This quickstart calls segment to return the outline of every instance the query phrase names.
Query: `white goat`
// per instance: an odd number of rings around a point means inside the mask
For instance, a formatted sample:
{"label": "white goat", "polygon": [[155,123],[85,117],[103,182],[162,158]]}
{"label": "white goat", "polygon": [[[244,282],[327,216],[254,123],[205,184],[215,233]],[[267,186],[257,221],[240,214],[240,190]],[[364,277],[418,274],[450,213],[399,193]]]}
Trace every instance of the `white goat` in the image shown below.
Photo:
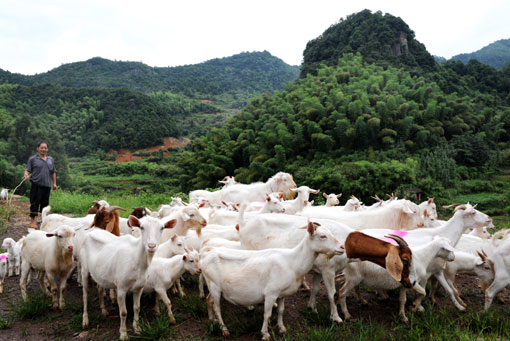
{"label": "white goat", "polygon": [[[22,258],[20,285],[23,299],[27,301],[27,279],[31,269],[39,271],[38,279],[42,290],[48,292],[44,282],[44,273],[49,283],[51,291],[53,306],[54,309],[60,308],[62,310],[65,304],[63,295],[66,285],[68,275],[73,265],[73,252],[74,248],[73,239],[75,234],[74,229],[66,225],[61,225],[50,234],[44,231],[30,230],[28,235],[22,239],[21,246],[21,260]],[[59,293],[59,298],[57,303],[57,281],[60,280]]]}
{"label": "white goat", "polygon": [[179,206],[177,210],[162,219],[163,223],[169,220],[176,220],[175,227],[170,230],[164,230],[161,237],[161,242],[167,241],[171,236],[175,234],[183,236],[186,236],[188,230],[193,229],[197,231],[197,235],[201,233],[201,229],[207,225],[207,222],[196,207],[192,206]]}
{"label": "white goat", "polygon": [[325,206],[328,207],[333,207],[340,204],[338,199],[342,196],[342,193],[338,194],[332,193],[329,194],[323,193],[323,196],[326,200]]}
{"label": "white goat", "polygon": [[[460,296],[460,292],[455,285],[455,276],[459,273],[464,273],[473,274],[479,277],[481,281],[481,288],[484,293],[487,288],[494,279],[495,273],[494,263],[484,252],[477,251],[478,255],[476,256],[470,253],[457,250],[455,250],[455,260],[451,262],[447,262],[444,272],[445,279],[453,289],[456,298],[465,308],[467,306]],[[431,288],[430,296],[433,301],[435,301],[434,295],[437,288],[437,281]]]}
{"label": "white goat", "polygon": [[300,288],[301,280],[312,267],[316,257],[319,253],[331,255],[343,253],[340,243],[326,228],[320,226],[315,228],[314,224],[308,223],[308,233],[298,245],[292,249],[271,249],[254,251],[248,250],[237,250],[225,248],[215,248],[204,250],[201,262],[201,267],[210,292],[208,298],[209,316],[211,320],[213,309],[225,336],[230,335],[222,319],[220,307],[220,299],[222,295],[225,299],[234,304],[246,306],[250,306],[260,303],[264,303],[264,321],[261,331],[264,340],[269,339],[268,324],[274,303],[278,301],[278,324],[280,332],[284,333],[286,329],[283,323],[284,298],[296,292]]}
{"label": "white goat", "polygon": [[[254,217],[259,214],[272,213],[285,213],[286,209],[280,199],[281,198],[279,193],[273,193],[269,195],[266,193],[266,199],[263,206],[262,210],[258,211],[254,211],[246,212],[246,217]],[[209,221],[211,224],[228,225],[234,225],[239,221],[240,212],[231,212],[231,211],[212,209],[209,214]]]}
{"label": "white goat", "polygon": [[41,223],[40,230],[50,232],[55,230],[59,226],[63,224],[68,226],[75,227],[87,225],[90,225],[94,219],[95,214],[89,214],[83,217],[74,218],[59,214],[49,214],[51,207],[47,206],[41,211]]}
{"label": "white goat", "polygon": [[13,239],[8,237],[3,240],[1,247],[7,250],[8,254],[8,275],[9,277],[13,275],[13,271],[16,275],[20,275],[20,269],[21,247],[21,239],[17,242]]}
{"label": "white goat", "polygon": [[264,200],[266,193],[282,192],[289,197],[292,196],[289,189],[297,187],[293,179],[292,175],[283,172],[279,172],[264,183],[261,182],[249,184],[236,184],[222,189],[221,200],[228,202],[239,203],[245,202],[262,201]]}
{"label": "white goat", "polygon": [[197,251],[189,251],[188,249],[184,255],[176,255],[170,258],[164,258],[154,257],[147,272],[147,278],[143,288],[143,292],[147,293],[155,291],[157,293],[155,303],[155,314],[160,316],[159,301],[162,300],[167,308],[167,313],[171,323],[175,325],[176,321],[171,308],[171,302],[167,295],[167,291],[182,275],[186,271],[190,272],[193,275],[200,273],[199,259],[199,255]]}
{"label": "white goat", "polygon": [[296,189],[292,188],[289,190],[297,194],[297,197],[292,200],[287,200],[282,202],[286,214],[295,214],[303,210],[307,206],[309,202],[309,198],[310,194],[317,194],[321,190],[316,190],[312,189],[307,186],[301,186]]}
{"label": "white goat", "polygon": [[6,188],[2,188],[2,190],[0,192],[0,200],[8,200],[8,189]]}
{"label": "white goat", "polygon": [[357,230],[382,228],[401,229],[414,229],[423,226],[424,222],[421,216],[417,205],[409,201],[394,201],[377,210],[359,211],[360,210],[349,212],[341,211],[340,207],[308,207],[298,214],[304,216],[311,218],[315,218],[330,219],[347,225]]}
{"label": "white goat", "polygon": [[79,259],[81,266],[83,293],[83,303],[84,309],[82,323],[83,328],[87,328],[89,323],[88,314],[88,274],[92,277],[101,289],[99,297],[102,314],[107,314],[102,293],[103,289],[116,289],[119,308],[120,321],[120,340],[128,340],[126,324],[127,311],[126,306],[126,293],[133,292],[133,309],[134,313],[133,326],[135,332],[139,334],[140,330],[138,323],[140,307],[140,299],[146,279],[147,270],[158,247],[163,228],[168,229],[175,227],[176,220],[170,220],[164,224],[159,220],[149,216],[139,219],[130,215],[128,223],[141,229],[141,236],[136,238],[129,235],[118,237],[106,231],[96,228],[86,231],[79,251]]}

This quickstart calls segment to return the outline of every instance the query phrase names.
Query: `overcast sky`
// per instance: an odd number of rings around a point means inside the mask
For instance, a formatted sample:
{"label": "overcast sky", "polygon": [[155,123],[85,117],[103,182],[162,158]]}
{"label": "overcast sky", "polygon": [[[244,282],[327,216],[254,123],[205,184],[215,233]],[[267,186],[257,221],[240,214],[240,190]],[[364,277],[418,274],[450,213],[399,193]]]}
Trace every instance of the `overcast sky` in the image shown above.
{"label": "overcast sky", "polygon": [[414,1],[388,0],[330,0],[291,0],[235,0],[231,1],[213,0],[149,0],[143,1],[121,0],[0,0],[0,68],[14,73],[32,74],[45,72],[66,63],[81,61],[98,56],[112,60],[139,61],[149,65],[163,67],[198,63],[239,53],[266,50],[291,65],[301,65],[303,52],[308,41],[318,37],[326,29],[348,15],[367,9],[373,12],[380,11],[402,18],[415,33],[416,39],[425,45],[431,54],[448,58],[459,53],[473,52],[497,40],[510,38],[510,0],[463,1],[445,0]]}

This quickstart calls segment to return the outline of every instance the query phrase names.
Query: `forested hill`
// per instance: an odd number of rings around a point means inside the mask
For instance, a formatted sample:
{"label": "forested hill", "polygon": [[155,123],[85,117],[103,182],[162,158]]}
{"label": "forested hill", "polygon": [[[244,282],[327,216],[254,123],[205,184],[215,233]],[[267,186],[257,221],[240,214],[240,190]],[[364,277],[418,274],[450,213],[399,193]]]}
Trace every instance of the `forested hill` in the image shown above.
{"label": "forested hill", "polygon": [[417,72],[432,71],[436,64],[434,58],[429,54],[424,45],[417,41],[414,33],[402,19],[387,13],[383,15],[380,11],[373,14],[369,9],[347,16],[345,20],[341,19],[337,24],[331,26],[319,37],[308,42],[303,53],[303,63],[300,76],[304,77],[309,73],[315,74],[321,63],[331,66],[335,66],[344,53],[361,53],[365,61],[382,65],[404,66],[412,68]]}
{"label": "forested hill", "polygon": [[466,64],[472,59],[476,59],[480,62],[487,64],[499,69],[502,69],[506,63],[510,62],[510,39],[502,39],[488,45],[477,51],[470,53],[465,53],[453,56],[450,60],[459,60]]}
{"label": "forested hill", "polygon": [[[366,63],[360,55],[348,54],[339,59],[335,67],[321,66],[317,71],[317,76],[310,75],[290,85],[283,91],[254,100],[237,116],[220,129],[212,129],[206,137],[193,141],[193,153],[184,155],[179,165],[183,169],[182,186],[187,189],[211,186],[217,179],[229,174],[244,182],[266,179],[277,171],[284,170],[293,173],[298,182],[339,192],[356,193],[366,200],[375,193],[390,192],[400,187],[421,189],[428,193],[442,186],[452,186],[461,175],[488,167],[496,167],[507,162],[510,149],[510,106],[492,95],[478,95],[474,97],[444,92],[438,84],[423,76],[417,76],[401,68]],[[470,78],[457,74],[461,84]],[[439,73],[437,78],[448,83]]]}
{"label": "forested hill", "polygon": [[[47,83],[67,87],[128,88],[146,93],[156,91],[168,91],[194,98],[209,98],[226,94],[246,98],[254,97],[266,91],[272,91],[280,89],[287,83],[296,79],[299,73],[299,68],[285,63],[280,59],[273,56],[267,51],[260,52],[242,53],[229,57],[214,59],[198,64],[174,67],[151,67],[139,62],[112,61],[97,57],[86,61],[66,64],[47,72],[31,76],[13,74],[4,71],[0,73],[0,83],[7,82],[26,85],[43,84]],[[240,107],[239,102],[232,105]]]}

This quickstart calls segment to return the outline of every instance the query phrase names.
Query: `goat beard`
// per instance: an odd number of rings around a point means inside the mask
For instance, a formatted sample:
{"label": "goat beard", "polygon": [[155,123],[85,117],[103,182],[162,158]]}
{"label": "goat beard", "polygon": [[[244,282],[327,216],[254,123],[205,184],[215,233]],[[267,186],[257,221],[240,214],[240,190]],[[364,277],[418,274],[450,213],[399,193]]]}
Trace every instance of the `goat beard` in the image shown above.
{"label": "goat beard", "polygon": [[64,261],[64,264],[69,267],[70,266],[74,263],[73,254],[73,252],[68,252],[63,250],[62,252],[62,256]]}
{"label": "goat beard", "polygon": [[293,192],[289,190],[288,190],[284,192],[284,198],[287,200],[293,200],[295,196],[295,192]]}

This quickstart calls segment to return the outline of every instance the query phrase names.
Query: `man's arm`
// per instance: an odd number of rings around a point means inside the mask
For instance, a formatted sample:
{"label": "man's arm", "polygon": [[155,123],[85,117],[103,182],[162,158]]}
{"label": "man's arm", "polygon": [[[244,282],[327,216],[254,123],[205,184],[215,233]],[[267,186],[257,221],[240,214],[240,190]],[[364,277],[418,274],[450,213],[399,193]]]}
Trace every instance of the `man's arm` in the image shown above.
{"label": "man's arm", "polygon": [[54,172],[55,173],[52,173],[53,185],[53,189],[55,192],[58,188],[57,184],[56,183],[56,172]]}

